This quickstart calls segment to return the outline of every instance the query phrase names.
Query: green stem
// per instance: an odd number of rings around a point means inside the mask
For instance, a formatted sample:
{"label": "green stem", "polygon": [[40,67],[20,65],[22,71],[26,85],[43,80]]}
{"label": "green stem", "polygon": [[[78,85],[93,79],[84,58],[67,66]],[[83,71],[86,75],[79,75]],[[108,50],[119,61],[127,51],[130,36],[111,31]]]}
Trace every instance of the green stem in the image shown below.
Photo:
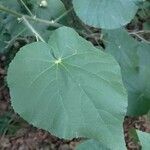
{"label": "green stem", "polygon": [[35,35],[37,37],[43,42],[46,42],[44,40],[40,35],[34,28],[23,15],[23,19],[25,24]]}
{"label": "green stem", "polygon": [[50,21],[38,18],[34,17],[31,17],[27,15],[24,15],[13,10],[9,9],[8,8],[3,6],[4,5],[0,5],[0,11],[2,11],[12,15],[18,18],[20,18],[24,17],[29,20],[36,21],[34,22],[39,22],[49,25],[49,26],[58,28],[64,25],[57,23],[53,21]]}
{"label": "green stem", "polygon": [[34,16],[26,4],[25,4],[23,0],[20,0],[20,1],[24,7],[30,15],[31,16],[33,17]]}
{"label": "green stem", "polygon": [[70,8],[70,9],[65,12],[57,18],[53,21],[55,22],[58,22],[60,20],[73,10],[73,7]]}

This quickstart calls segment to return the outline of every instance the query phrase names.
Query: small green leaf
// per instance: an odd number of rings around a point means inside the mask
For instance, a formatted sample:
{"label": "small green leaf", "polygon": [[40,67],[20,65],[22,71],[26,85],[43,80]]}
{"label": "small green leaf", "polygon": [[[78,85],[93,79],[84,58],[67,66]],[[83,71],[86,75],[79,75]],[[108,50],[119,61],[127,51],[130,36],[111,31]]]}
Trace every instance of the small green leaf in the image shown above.
{"label": "small green leaf", "polygon": [[73,3],[75,11],[80,18],[82,20],[87,24],[95,27],[99,27],[107,29],[111,29],[118,28],[125,25],[131,21],[134,17],[136,13],[138,8],[136,3],[138,0],[97,0],[73,0]]}
{"label": "small green leaf", "polygon": [[108,147],[114,147],[114,150],[126,149],[125,148],[122,125],[126,111],[127,103],[127,95],[122,83],[120,69],[118,63],[108,54],[102,52],[91,44],[79,36],[72,28],[63,27],[54,31],[49,40],[48,44],[40,42],[30,44],[22,48],[17,54],[15,58],[10,65],[8,71],[8,78],[7,78],[10,89],[12,105],[16,111],[26,120],[30,123],[36,126],[44,129],[59,137],[64,138],[71,139],[75,137],[84,137],[96,139]]}
{"label": "small green leaf", "polygon": [[107,147],[102,144],[94,140],[88,140],[78,145],[75,150],[112,150],[107,148],[105,148]]}
{"label": "small green leaf", "polygon": [[147,133],[140,131],[137,130],[137,132],[142,148],[142,150],[149,150],[150,148],[150,133]]}
{"label": "small green leaf", "polygon": [[143,43],[138,42],[128,35],[128,34],[125,30],[121,29],[116,29],[118,30],[111,30],[104,31],[105,37],[105,39],[106,51],[114,56],[118,62],[120,64],[124,83],[128,91],[128,115],[134,116],[135,115],[142,115],[147,113],[150,109],[150,84],[149,80],[150,74],[150,45]]}

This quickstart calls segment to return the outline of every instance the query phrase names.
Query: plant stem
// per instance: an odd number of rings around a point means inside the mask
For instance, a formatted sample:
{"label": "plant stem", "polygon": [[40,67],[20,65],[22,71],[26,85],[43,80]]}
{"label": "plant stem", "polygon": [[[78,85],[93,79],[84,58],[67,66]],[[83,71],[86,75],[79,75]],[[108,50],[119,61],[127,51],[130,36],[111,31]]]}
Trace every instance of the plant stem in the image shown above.
{"label": "plant stem", "polygon": [[24,16],[23,17],[24,22],[26,25],[35,35],[37,37],[43,42],[46,42],[44,40],[40,35],[34,28],[33,26],[32,28],[32,26]]}
{"label": "plant stem", "polygon": [[23,17],[29,20],[33,20],[32,21],[44,23],[52,27],[56,27],[57,28],[63,26],[62,24],[57,23],[53,21],[50,21],[38,18],[34,17],[31,17],[27,15],[24,15],[13,10],[9,9],[8,8],[3,6],[4,5],[0,5],[0,11],[2,11],[12,15],[16,17],[17,18],[22,18]]}
{"label": "plant stem", "polygon": [[60,20],[73,10],[73,7],[70,8],[70,9],[65,12],[57,18],[53,21],[55,22],[58,22]]}
{"label": "plant stem", "polygon": [[25,1],[21,0],[20,1],[24,7],[30,15],[30,16],[34,17],[34,16],[28,7],[24,2]]}
{"label": "plant stem", "polygon": [[0,5],[0,11],[3,11],[7,13],[12,14],[12,15],[17,17],[20,18],[22,17],[22,15],[18,13],[17,12],[7,8],[2,5]]}
{"label": "plant stem", "polygon": [[12,46],[14,42],[18,37],[19,36],[27,29],[24,29],[20,32],[9,41],[5,41],[5,43],[9,44],[5,46],[5,49],[7,49]]}
{"label": "plant stem", "polygon": [[129,35],[134,35],[135,36],[142,41],[146,43],[150,44],[150,41],[148,41],[138,34],[136,33],[129,33]]}
{"label": "plant stem", "polygon": [[140,34],[150,34],[150,30],[142,30],[136,31],[128,30],[129,34],[135,34],[133,33]]}

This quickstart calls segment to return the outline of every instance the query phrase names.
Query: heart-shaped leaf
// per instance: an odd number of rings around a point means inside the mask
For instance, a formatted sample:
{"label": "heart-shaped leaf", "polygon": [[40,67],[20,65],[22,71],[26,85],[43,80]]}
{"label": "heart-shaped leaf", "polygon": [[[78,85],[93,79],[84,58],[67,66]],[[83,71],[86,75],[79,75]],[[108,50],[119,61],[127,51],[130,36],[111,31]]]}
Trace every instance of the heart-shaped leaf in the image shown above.
{"label": "heart-shaped leaf", "polygon": [[40,42],[32,43],[22,48],[17,54],[15,58],[10,65],[8,71],[8,84],[10,88],[11,97],[12,101],[12,105],[16,111],[26,120],[30,123],[36,126],[44,129],[59,137],[68,139],[76,137],[84,137],[96,139],[103,143],[108,147],[112,147],[116,150],[124,149],[125,145],[124,142],[122,124],[126,112],[127,102],[127,95],[122,83],[120,69],[118,64],[111,55],[102,52],[94,47],[93,45],[82,38],[71,28],[63,27],[54,31],[50,38],[48,44]]}
{"label": "heart-shaped leaf", "polygon": [[118,28],[130,22],[134,17],[136,13],[138,8],[136,3],[138,0],[97,0],[73,0],[73,3],[75,11],[80,18],[82,20],[87,24],[95,27],[99,27],[107,29],[111,29]]}

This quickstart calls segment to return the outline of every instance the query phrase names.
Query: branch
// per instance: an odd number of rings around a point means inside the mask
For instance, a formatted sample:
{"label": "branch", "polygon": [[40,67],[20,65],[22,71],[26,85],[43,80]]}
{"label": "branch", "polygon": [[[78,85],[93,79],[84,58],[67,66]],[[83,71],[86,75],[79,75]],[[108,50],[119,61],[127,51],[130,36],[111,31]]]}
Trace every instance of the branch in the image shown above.
{"label": "branch", "polygon": [[23,0],[20,0],[21,3],[30,15],[30,16],[34,17],[34,16],[28,7],[24,2]]}
{"label": "branch", "polygon": [[9,9],[8,8],[3,6],[4,5],[0,5],[0,11],[2,11],[12,15],[17,18],[23,18],[23,17],[27,19],[27,20],[31,20],[37,22],[43,23],[49,25],[49,26],[58,28],[62,26],[63,26],[63,25],[53,21],[50,21],[39,18],[34,17],[30,17],[30,16],[19,13],[13,10]]}
{"label": "branch", "polygon": [[148,30],[141,30],[137,31],[132,31],[134,32],[130,31],[132,32],[129,31],[130,34],[150,34],[150,31]]}
{"label": "branch", "polygon": [[43,42],[46,42],[44,40],[40,35],[34,28],[33,26],[32,28],[32,26],[24,16],[23,15],[23,19],[25,24],[35,35],[37,37]]}
{"label": "branch", "polygon": [[142,34],[149,34],[150,32],[150,31],[146,30],[143,30],[139,31],[129,32],[129,35],[131,35],[135,36],[142,41],[146,43],[150,44],[150,41],[149,41],[145,39],[141,36],[139,35]]}

